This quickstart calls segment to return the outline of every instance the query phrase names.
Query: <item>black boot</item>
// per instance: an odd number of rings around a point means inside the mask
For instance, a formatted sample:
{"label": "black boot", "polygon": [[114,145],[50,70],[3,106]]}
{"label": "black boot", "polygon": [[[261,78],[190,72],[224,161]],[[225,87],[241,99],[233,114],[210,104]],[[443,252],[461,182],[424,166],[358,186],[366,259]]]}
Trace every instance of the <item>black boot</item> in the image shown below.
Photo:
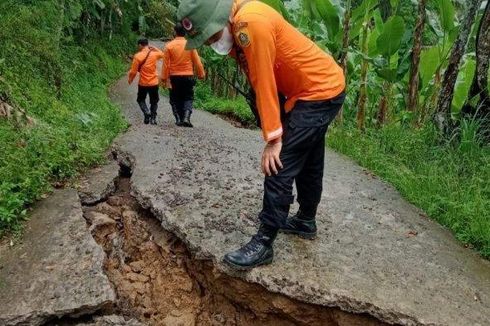
{"label": "black boot", "polygon": [[186,127],[193,127],[192,123],[190,121],[190,117],[192,112],[189,110],[185,110],[184,113],[183,122],[182,120],[182,125]]}
{"label": "black boot", "polygon": [[145,101],[141,101],[143,102],[138,102],[139,106],[144,115],[144,124],[149,124],[151,115],[150,112],[150,111],[147,106]]}
{"label": "black boot", "polygon": [[282,233],[290,234],[294,234],[299,236],[305,239],[314,239],[317,234],[317,230],[315,218],[314,219],[315,214],[311,214],[307,215],[300,210],[299,210],[296,215],[288,218],[285,226],[280,229]]}
{"label": "black boot", "polygon": [[150,120],[150,124],[155,125],[157,124],[156,120],[157,114],[157,106],[155,105],[151,105],[150,110],[151,108]]}
{"label": "black boot", "polygon": [[262,224],[257,234],[253,236],[249,242],[239,249],[229,253],[224,256],[223,261],[230,266],[238,270],[248,270],[261,265],[271,264],[273,257],[273,249],[272,245],[277,234],[278,230],[269,226]]}
{"label": "black boot", "polygon": [[182,120],[179,113],[176,105],[175,104],[171,104],[172,110],[172,112],[174,116],[176,121],[175,124],[178,126],[182,126]]}

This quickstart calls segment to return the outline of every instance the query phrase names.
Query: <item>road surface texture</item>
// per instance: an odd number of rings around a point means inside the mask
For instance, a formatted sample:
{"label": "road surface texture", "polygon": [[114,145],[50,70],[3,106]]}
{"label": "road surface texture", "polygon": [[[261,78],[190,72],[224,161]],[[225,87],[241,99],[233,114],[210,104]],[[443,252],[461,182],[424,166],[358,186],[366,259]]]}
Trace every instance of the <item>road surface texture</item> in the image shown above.
{"label": "road surface texture", "polygon": [[173,125],[170,108],[166,99],[161,100],[157,126],[143,125],[141,114],[136,105],[136,85],[128,86],[124,77],[113,88],[111,96],[120,107],[132,127],[114,143],[119,160],[132,166],[131,193],[142,206],[149,209],[161,222],[164,229],[175,234],[185,243],[196,260],[212,260],[219,270],[247,281],[259,284],[267,289],[305,302],[332,307],[355,313],[367,313],[385,322],[407,325],[490,325],[490,263],[471,251],[462,247],[447,230],[427,218],[424,213],[404,200],[397,191],[348,159],[329,150],[326,160],[323,197],[318,212],[319,235],[316,241],[308,241],[287,235],[279,235],[275,245],[274,264],[247,272],[237,273],[226,268],[221,261],[224,254],[246,242],[256,230],[261,203],[263,177],[259,165],[263,142],[258,131],[236,128],[218,117],[197,110],[192,117],[194,128],[179,128]]}
{"label": "road surface texture", "polygon": [[10,249],[2,248],[0,252],[0,325],[42,325],[49,319],[91,313],[109,306],[115,299],[115,294],[103,270],[104,252],[87,230],[86,223],[82,215],[82,209],[76,189],[56,190],[51,196],[36,205],[30,220],[26,227],[22,243]]}

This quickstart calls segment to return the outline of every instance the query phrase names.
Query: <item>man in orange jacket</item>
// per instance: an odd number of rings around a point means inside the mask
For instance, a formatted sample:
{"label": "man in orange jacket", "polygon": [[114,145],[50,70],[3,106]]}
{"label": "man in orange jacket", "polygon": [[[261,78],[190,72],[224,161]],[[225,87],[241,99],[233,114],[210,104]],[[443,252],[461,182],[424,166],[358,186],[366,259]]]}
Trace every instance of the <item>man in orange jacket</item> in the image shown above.
{"label": "man in orange jacket", "polygon": [[[316,236],[317,230],[315,221],[317,208],[321,198],[325,148],[325,136],[329,125],[343,105],[345,83],[343,71],[333,58],[291,25],[275,10],[262,2],[254,0],[181,0],[177,16],[187,32],[187,48],[196,48],[205,43],[209,45],[219,54],[232,55],[245,73],[256,95],[256,104],[263,137],[266,142],[262,156],[262,170],[265,175],[263,207],[259,217],[261,222],[258,232],[241,248],[225,255],[224,262],[237,269],[248,269],[273,261],[273,242],[279,230],[310,239]],[[288,218],[289,210],[294,198],[292,192],[295,181],[300,208],[296,215]],[[285,98],[284,109],[280,105],[279,97]]]}
{"label": "man in orange jacket", "polygon": [[[131,84],[138,73],[140,74],[138,89],[137,101],[144,115],[144,123],[146,124],[150,123],[155,126],[159,99],[159,88],[158,86],[159,80],[157,72],[157,61],[163,59],[163,52],[155,48],[150,47],[147,39],[140,39],[138,42],[139,52],[135,54],[133,60],[131,68],[128,74],[128,83]],[[146,103],[146,99],[149,94],[150,101],[150,110]]]}
{"label": "man in orange jacket", "polygon": [[194,90],[195,83],[194,74],[194,69],[196,70],[198,78],[205,79],[205,72],[199,56],[196,49],[188,50],[185,49],[186,44],[185,31],[181,24],[177,23],[174,28],[176,38],[167,44],[164,49],[164,62],[162,68],[162,79],[161,83],[163,87],[170,85],[170,102],[176,122],[178,126],[192,127],[190,120],[193,108]]}

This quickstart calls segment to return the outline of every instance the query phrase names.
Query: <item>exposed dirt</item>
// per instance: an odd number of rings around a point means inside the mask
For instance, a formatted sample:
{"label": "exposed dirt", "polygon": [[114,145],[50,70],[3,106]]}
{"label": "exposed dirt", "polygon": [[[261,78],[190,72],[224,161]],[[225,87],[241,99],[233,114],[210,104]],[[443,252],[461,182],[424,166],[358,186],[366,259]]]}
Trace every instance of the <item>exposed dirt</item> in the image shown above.
{"label": "exposed dirt", "polygon": [[184,244],[175,236],[163,229],[158,222],[148,211],[144,210],[130,194],[130,179],[122,176],[117,183],[117,192],[106,201],[93,206],[84,206],[84,215],[97,242],[103,247],[107,254],[105,265],[107,275],[113,284],[118,296],[117,312],[128,317],[136,317],[145,324],[152,325],[341,325],[380,325],[380,322],[368,316],[350,314],[337,309],[302,303],[268,291],[259,285],[249,283],[226,275],[217,271],[209,261],[201,261],[193,259]]}

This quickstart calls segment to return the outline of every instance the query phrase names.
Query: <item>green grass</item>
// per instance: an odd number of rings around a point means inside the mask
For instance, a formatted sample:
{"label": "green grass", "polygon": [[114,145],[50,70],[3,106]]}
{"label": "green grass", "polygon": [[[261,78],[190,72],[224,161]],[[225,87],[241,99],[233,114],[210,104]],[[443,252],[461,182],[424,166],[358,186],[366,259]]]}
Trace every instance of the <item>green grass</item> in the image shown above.
{"label": "green grass", "polygon": [[66,69],[66,74],[70,76],[63,86],[62,95],[59,99],[43,85],[43,81],[35,78],[19,89],[14,90],[14,97],[36,122],[34,127],[18,128],[6,120],[0,120],[0,141],[3,145],[0,154],[0,230],[15,228],[26,213],[25,207],[51,188],[50,183],[75,176],[81,170],[102,161],[104,152],[114,138],[126,125],[117,107],[111,104],[107,95],[107,88],[110,82],[121,74],[125,67],[121,59],[117,59],[108,54],[102,47],[95,46],[85,50],[74,48],[65,50],[73,58],[80,58],[79,62]]}
{"label": "green grass", "polygon": [[441,143],[437,134],[433,127],[429,126],[419,130],[404,128],[398,125],[387,126],[380,130],[369,130],[364,134],[353,128],[332,128],[329,133],[328,144],[334,149],[352,158],[361,165],[371,170],[397,188],[405,198],[422,209],[432,218],[452,230],[459,240],[473,247],[486,257],[490,257],[490,146],[484,146],[477,141],[474,124],[465,121],[461,140]]}
{"label": "green grass", "polygon": [[27,214],[26,207],[52,188],[52,183],[76,176],[81,171],[102,161],[106,150],[116,135],[126,128],[126,124],[118,109],[108,99],[107,88],[127,67],[121,55],[133,47],[128,46],[134,39],[130,37],[115,36],[110,42],[91,38],[83,45],[68,38],[56,39],[54,21],[59,21],[53,2],[41,1],[34,4],[25,5],[17,3],[14,7],[3,8],[0,30],[0,95],[15,107],[24,109],[36,122],[32,127],[20,125],[4,118],[0,118],[0,206],[0,233],[16,231]]}
{"label": "green grass", "polygon": [[198,83],[195,90],[195,95],[196,99],[195,104],[196,108],[204,110],[214,114],[218,114],[234,118],[249,126],[255,126],[255,119],[249,108],[248,104],[242,96],[240,96],[235,99],[219,98],[212,96],[210,87],[207,83],[199,82]]}
{"label": "green grass", "polygon": [[[389,125],[381,129],[369,129],[364,135],[352,126],[332,126],[329,131],[328,143],[331,148],[350,157],[362,166],[367,168],[395,186],[406,199],[424,210],[430,217],[451,230],[460,241],[474,248],[486,258],[490,258],[490,147],[479,143],[475,123],[463,122],[460,140],[442,141],[431,124],[421,129],[406,128],[399,124]],[[234,114],[235,118],[248,122],[253,121],[253,117],[244,101],[213,98],[208,90],[202,86],[196,94],[198,99],[196,106],[214,113]]]}

